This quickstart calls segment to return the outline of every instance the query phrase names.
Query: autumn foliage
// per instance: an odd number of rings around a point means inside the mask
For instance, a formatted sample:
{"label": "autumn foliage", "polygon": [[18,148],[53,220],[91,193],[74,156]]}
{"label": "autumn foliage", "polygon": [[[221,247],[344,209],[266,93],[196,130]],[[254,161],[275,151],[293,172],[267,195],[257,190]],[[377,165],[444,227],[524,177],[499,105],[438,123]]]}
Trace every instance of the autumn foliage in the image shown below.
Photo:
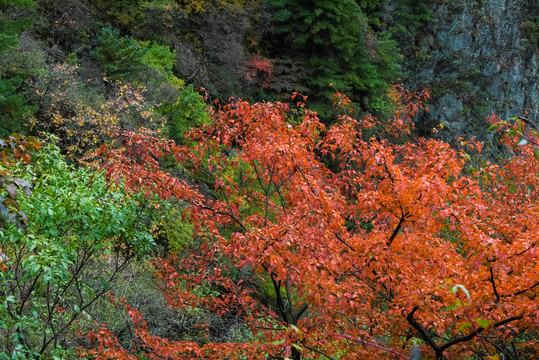
{"label": "autumn foliage", "polygon": [[[470,172],[467,152],[481,152],[481,145],[470,140],[461,151],[435,139],[420,139],[400,145],[383,138],[365,136],[371,128],[381,126],[374,117],[355,118],[345,95],[336,95],[336,104],[342,114],[334,125],[327,127],[299,101],[295,104],[235,102],[214,111],[212,123],[191,131],[189,146],[178,146],[171,141],[128,132],[121,134],[118,146],[101,149],[107,176],[132,191],[144,190],[167,199],[174,198],[184,205],[186,218],[195,224],[198,243],[188,254],[177,254],[154,260],[155,276],[170,306],[177,308],[198,307],[239,317],[251,328],[252,338],[240,344],[175,342],[151,336],[140,314],[122,300],[115,300],[132,317],[137,345],[128,350],[104,327],[91,334],[95,347],[81,353],[99,359],[218,359],[222,358],[315,359],[383,359],[408,358],[416,342],[425,358],[463,359],[474,354],[479,357],[497,359],[497,348],[525,332],[536,333],[539,320],[538,296],[539,288],[538,242],[539,236],[539,163],[535,155],[537,135],[526,133],[530,140],[523,144],[514,139],[524,133],[506,131],[508,123],[497,126],[514,152],[514,157],[498,165],[487,163]],[[428,94],[412,94],[397,88],[402,103],[387,132],[393,136],[407,134],[415,114],[423,109]],[[206,196],[198,188],[162,170],[160,159],[170,157],[212,180],[215,196]],[[531,336],[518,350],[532,358],[538,343]],[[221,288],[220,294],[202,295],[195,290],[202,284],[212,284]],[[235,268],[251,274],[247,280],[233,276]],[[261,290],[271,288],[271,302],[262,301]]]}

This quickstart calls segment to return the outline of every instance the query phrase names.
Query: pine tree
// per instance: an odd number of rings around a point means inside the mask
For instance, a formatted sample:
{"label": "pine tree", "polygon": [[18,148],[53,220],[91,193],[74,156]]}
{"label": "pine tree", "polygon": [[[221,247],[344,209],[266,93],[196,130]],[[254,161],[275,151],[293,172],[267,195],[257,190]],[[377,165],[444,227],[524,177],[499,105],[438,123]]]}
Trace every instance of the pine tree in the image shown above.
{"label": "pine tree", "polygon": [[[310,91],[309,96],[316,94],[324,94],[330,100],[334,91],[330,86],[331,84],[341,91],[349,93],[355,101],[368,97],[381,96],[387,86],[386,77],[392,78],[396,73],[391,66],[392,72],[388,76],[382,75],[377,63],[378,40],[370,31],[367,18],[358,4],[354,0],[330,1],[317,0],[313,1],[297,0],[270,0],[274,15],[273,20],[275,28],[276,41],[281,44],[278,48],[283,49],[282,42],[286,43],[290,52],[289,56],[296,58],[306,58],[308,75],[307,84]],[[372,44],[367,42],[370,37]],[[399,55],[392,57],[397,59]]]}

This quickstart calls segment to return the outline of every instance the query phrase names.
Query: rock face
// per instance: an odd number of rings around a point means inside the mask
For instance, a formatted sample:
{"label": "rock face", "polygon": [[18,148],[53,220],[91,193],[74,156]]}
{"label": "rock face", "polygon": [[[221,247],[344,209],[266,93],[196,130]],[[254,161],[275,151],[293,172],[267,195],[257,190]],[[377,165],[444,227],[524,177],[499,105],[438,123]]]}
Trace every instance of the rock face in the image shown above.
{"label": "rock face", "polygon": [[417,38],[417,54],[422,60],[419,66],[413,56],[405,63],[406,76],[404,80],[411,89],[429,88],[433,96],[430,113],[418,121],[418,127],[426,131],[439,123],[444,124],[446,140],[454,140],[461,136],[477,135],[482,138],[487,136],[484,118],[494,112],[504,119],[514,116],[524,117],[539,130],[539,77],[538,50],[539,26],[539,0],[495,0],[469,1],[431,1],[432,19]]}

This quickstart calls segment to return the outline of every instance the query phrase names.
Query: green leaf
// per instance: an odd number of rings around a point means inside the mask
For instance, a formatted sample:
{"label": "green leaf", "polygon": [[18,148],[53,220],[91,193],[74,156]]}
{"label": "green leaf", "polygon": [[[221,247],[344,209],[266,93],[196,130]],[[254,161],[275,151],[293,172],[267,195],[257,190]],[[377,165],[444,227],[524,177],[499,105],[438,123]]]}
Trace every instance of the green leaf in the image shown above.
{"label": "green leaf", "polygon": [[279,339],[281,340],[277,340],[271,343],[271,345],[280,345],[284,343],[285,341],[285,339]]}
{"label": "green leaf", "polygon": [[470,301],[472,300],[469,292],[463,285],[459,284],[453,286],[451,291],[452,291],[453,294],[456,294],[459,289],[463,291],[466,295]]}
{"label": "green leaf", "polygon": [[485,319],[479,318],[475,318],[473,319],[477,322],[478,326],[484,329],[488,328],[488,327],[492,322],[492,321]]}
{"label": "green leaf", "polygon": [[445,310],[447,311],[451,311],[457,308],[458,307],[463,305],[461,301],[459,300],[458,300],[452,305],[448,306]]}

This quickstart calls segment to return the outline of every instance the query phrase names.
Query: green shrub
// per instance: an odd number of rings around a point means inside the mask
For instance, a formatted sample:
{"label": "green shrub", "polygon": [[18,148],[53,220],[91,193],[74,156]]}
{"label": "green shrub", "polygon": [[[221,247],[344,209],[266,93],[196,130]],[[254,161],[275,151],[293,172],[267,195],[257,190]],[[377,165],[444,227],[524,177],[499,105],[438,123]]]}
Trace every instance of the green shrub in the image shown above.
{"label": "green shrub", "polygon": [[194,91],[193,85],[189,85],[181,92],[177,102],[173,105],[169,114],[169,120],[168,124],[169,128],[169,136],[179,144],[184,144],[184,133],[191,128],[210,122],[210,118],[208,112],[206,103],[202,99],[201,95]]}
{"label": "green shrub", "polygon": [[176,51],[170,51],[169,46],[160,45],[156,43],[152,43],[143,56],[141,60],[142,63],[152,68],[162,70],[170,73],[175,63]]}
{"label": "green shrub", "polygon": [[30,195],[20,194],[19,201],[20,207],[28,216],[28,226],[25,232],[12,224],[0,230],[0,247],[5,257],[6,271],[0,272],[0,339],[6,339],[0,343],[0,358],[18,359],[35,358],[66,358],[73,344],[79,324],[76,320],[91,317],[87,310],[110,289],[112,283],[130,260],[137,256],[144,257],[153,249],[153,239],[147,230],[145,202],[143,195],[127,196],[122,188],[111,188],[102,174],[90,172],[82,169],[76,170],[66,164],[57,147],[49,144],[38,153],[33,164],[10,169],[14,174],[34,186]]}
{"label": "green shrub", "polygon": [[531,46],[537,49],[539,45],[539,16],[535,15],[536,16],[529,16],[527,20],[523,22],[520,26],[521,31],[522,31],[525,42]]}
{"label": "green shrub", "polygon": [[170,47],[147,41],[143,42],[129,36],[122,37],[118,30],[106,26],[97,40],[98,45],[92,53],[94,58],[98,60],[106,74],[113,80],[122,80],[145,85],[152,101],[156,104],[160,104],[160,111],[164,113],[169,111],[171,106],[178,97],[179,91],[185,85],[184,81],[175,76],[172,70],[176,60],[176,53],[168,48]]}

